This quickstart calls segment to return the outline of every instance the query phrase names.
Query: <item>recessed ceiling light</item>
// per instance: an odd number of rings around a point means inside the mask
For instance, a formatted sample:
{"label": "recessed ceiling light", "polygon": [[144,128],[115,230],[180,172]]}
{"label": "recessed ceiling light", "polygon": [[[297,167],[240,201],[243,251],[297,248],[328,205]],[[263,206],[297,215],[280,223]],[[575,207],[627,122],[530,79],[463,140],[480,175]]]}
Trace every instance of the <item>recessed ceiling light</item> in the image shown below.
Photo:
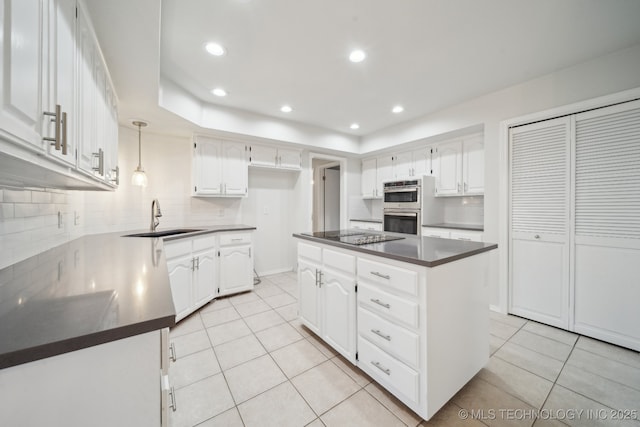
{"label": "recessed ceiling light", "polygon": [[404,111],[404,109],[401,105],[397,105],[392,108],[392,112],[398,114],[396,113],[400,113]]}
{"label": "recessed ceiling light", "polygon": [[366,55],[364,51],[360,50],[355,50],[350,53],[349,58],[351,62],[358,63],[363,61],[366,57]]}
{"label": "recessed ceiling light", "polygon": [[212,55],[217,56],[221,56],[225,54],[225,49],[219,44],[214,42],[210,42],[205,45],[205,49]]}
{"label": "recessed ceiling light", "polygon": [[283,105],[280,110],[285,113],[288,113],[293,111],[292,107],[288,105]]}
{"label": "recessed ceiling light", "polygon": [[353,123],[350,125],[350,129],[355,130],[356,130],[360,128],[360,125],[357,123]]}
{"label": "recessed ceiling light", "polygon": [[224,89],[220,88],[216,88],[211,91],[215,96],[221,97],[225,97],[227,94],[227,93]]}

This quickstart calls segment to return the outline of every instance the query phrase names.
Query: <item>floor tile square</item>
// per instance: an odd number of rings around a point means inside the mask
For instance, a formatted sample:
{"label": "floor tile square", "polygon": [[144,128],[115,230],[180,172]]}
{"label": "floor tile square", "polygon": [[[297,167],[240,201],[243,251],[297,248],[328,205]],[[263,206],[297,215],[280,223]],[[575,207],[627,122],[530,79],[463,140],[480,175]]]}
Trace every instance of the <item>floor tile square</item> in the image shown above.
{"label": "floor tile square", "polygon": [[244,425],[236,407],[232,408],[198,425],[197,427],[244,427]]}
{"label": "floor tile square", "polygon": [[479,372],[477,376],[534,407],[535,408],[541,408],[551,389],[553,383],[545,379],[496,357],[490,359],[489,363]]}
{"label": "floor tile square", "polygon": [[557,341],[561,342],[568,345],[573,346],[578,338],[577,334],[533,321],[529,321],[522,329]]}
{"label": "floor tile square", "polygon": [[614,420],[608,419],[597,419],[601,417],[590,416],[589,413],[596,414],[603,410],[605,414],[610,414],[610,408],[565,388],[555,384],[544,406],[545,409],[549,410],[549,414],[560,418],[563,423],[574,426],[606,426],[615,425]]}
{"label": "floor tile square", "polygon": [[275,310],[284,320],[288,322],[298,318],[299,314],[298,306],[297,302],[292,304],[287,305],[276,308]]}
{"label": "floor tile square", "polygon": [[315,419],[316,415],[292,385],[291,383],[287,381],[237,406],[246,427],[297,427],[306,425]]}
{"label": "floor tile square", "polygon": [[246,317],[270,310],[272,308],[263,301],[264,300],[259,299],[254,301],[238,304],[235,305],[236,310],[242,317]]}
{"label": "floor tile square", "polygon": [[338,355],[340,354],[330,346],[323,340],[316,335],[312,333],[307,339],[320,351],[328,358],[331,358]]}
{"label": "floor tile square", "polygon": [[228,297],[218,298],[213,300],[199,310],[201,313],[205,313],[222,309],[232,307]]}
{"label": "floor tile square", "polygon": [[573,347],[571,346],[560,342],[525,330],[520,330],[509,340],[510,342],[556,359],[564,362],[568,357]]}
{"label": "floor tile square", "polygon": [[372,382],[365,387],[365,390],[370,394],[404,423],[408,426],[413,427],[417,426],[423,419],[414,412],[394,396],[392,395],[381,386],[374,382]]}
{"label": "floor tile square", "polygon": [[179,358],[175,362],[171,362],[169,366],[169,373],[172,385],[176,388],[180,388],[221,372],[221,370],[212,348],[208,349]]}
{"label": "floor tile square", "polygon": [[274,351],[271,354],[274,359],[287,376],[291,378],[327,360],[327,357],[322,354],[319,350],[306,340],[301,340],[287,346]]}
{"label": "floor tile square", "polygon": [[276,285],[269,282],[263,283],[255,287],[254,292],[256,294],[263,299],[273,296],[278,295],[286,293]]}
{"label": "floor tile square", "polygon": [[305,326],[302,323],[299,317],[289,321],[289,324],[295,328],[302,336],[306,338],[310,337],[313,333]]}
{"label": "floor tile square", "polygon": [[174,338],[183,335],[198,331],[204,329],[204,325],[202,321],[201,316],[199,312],[195,312],[186,318],[178,322],[175,326],[170,329],[170,338]]}
{"label": "floor tile square", "polygon": [[223,370],[225,370],[243,363],[258,357],[266,353],[266,351],[254,335],[249,335],[217,346],[213,347],[216,354],[220,365]]}
{"label": "floor tile square", "polygon": [[640,391],[640,368],[636,368],[614,360],[580,349],[574,349],[567,362],[567,364],[583,370],[622,384]]}
{"label": "floor tile square", "polygon": [[507,340],[513,336],[519,329],[519,327],[512,326],[508,324],[497,321],[490,318],[489,329],[490,334],[502,339]]}
{"label": "floor tile square", "polygon": [[206,349],[211,348],[211,343],[205,330],[200,330],[195,332],[170,338],[170,342],[174,345],[176,357],[179,358],[201,351]]}
{"label": "floor tile square", "polygon": [[396,417],[385,407],[368,393],[364,390],[360,390],[352,396],[342,402],[321,416],[321,420],[328,427],[358,426],[359,427],[377,427],[381,426],[390,427],[396,426],[400,427],[405,425],[401,420]]}
{"label": "floor tile square", "polygon": [[208,328],[214,326],[229,322],[240,318],[240,316],[234,307],[230,307],[203,313],[202,314],[202,319],[204,326]]}
{"label": "floor tile square", "polygon": [[337,404],[360,389],[361,387],[333,363],[329,360],[291,379],[292,383],[309,404],[316,414],[321,414]]}
{"label": "floor tile square", "polygon": [[304,339],[292,326],[285,322],[279,325],[260,331],[255,334],[268,352],[272,351],[290,344],[297,341]]}
{"label": "floor tile square", "polygon": [[[170,416],[169,420],[172,427],[192,427],[234,407],[233,399],[222,374],[217,374],[180,389],[176,389],[176,403],[180,406],[176,412],[169,411]],[[179,409],[184,404],[186,408]]]}
{"label": "floor tile square", "polygon": [[580,336],[575,347],[601,356],[606,357],[637,368],[640,368],[640,353],[635,351],[624,348],[584,336]]}
{"label": "floor tile square", "polygon": [[350,362],[340,355],[339,355],[329,359],[337,366],[353,379],[356,383],[362,387],[367,385],[372,382],[372,379],[365,373]]}
{"label": "floor tile square", "polygon": [[598,402],[615,409],[626,410],[635,410],[640,414],[640,391],[578,368],[574,366],[567,364],[563,369],[557,381],[557,384]]}
{"label": "floor tile square", "polygon": [[251,331],[243,320],[241,319],[211,327],[206,329],[208,335],[214,347],[215,346],[252,334]]}
{"label": "floor tile square", "polygon": [[281,307],[287,305],[295,303],[298,300],[287,293],[283,293],[281,294],[275,295],[265,298],[264,300],[270,307],[275,308]]}
{"label": "floor tile square", "polygon": [[285,322],[283,318],[276,312],[271,309],[265,312],[243,318],[249,327],[253,332],[257,332]]}
{"label": "floor tile square", "polygon": [[506,343],[506,340],[490,334],[489,336],[490,354],[491,355],[492,355],[497,351]]}
{"label": "floor tile square", "polygon": [[230,296],[228,298],[232,305],[236,306],[236,305],[245,303],[259,300],[260,298],[252,291],[247,291],[249,292],[245,292]]}
{"label": "floor tile square", "polygon": [[490,319],[512,326],[517,328],[521,327],[527,323],[527,319],[512,315],[508,314],[504,314],[496,312],[497,311],[490,310]]}
{"label": "floor tile square", "polygon": [[555,381],[564,365],[563,362],[528,349],[519,345],[507,341],[493,356],[499,358],[539,376],[551,381]]}
{"label": "floor tile square", "polygon": [[228,385],[236,403],[238,404],[256,396],[261,393],[272,388],[277,385],[287,381],[286,377],[268,354],[262,356],[227,370],[224,372]]}

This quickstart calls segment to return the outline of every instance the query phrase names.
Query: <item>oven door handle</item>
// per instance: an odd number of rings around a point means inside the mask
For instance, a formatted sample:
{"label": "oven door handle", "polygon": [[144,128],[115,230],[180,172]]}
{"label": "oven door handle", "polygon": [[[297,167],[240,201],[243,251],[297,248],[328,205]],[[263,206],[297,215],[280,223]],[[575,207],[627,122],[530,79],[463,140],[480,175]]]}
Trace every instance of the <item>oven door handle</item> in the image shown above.
{"label": "oven door handle", "polygon": [[415,192],[417,191],[419,187],[404,187],[402,188],[386,188],[384,189],[384,193],[391,193],[410,192]]}
{"label": "oven door handle", "polygon": [[419,213],[415,212],[410,213],[396,212],[386,212],[385,211],[384,216],[394,216],[413,217],[417,217]]}

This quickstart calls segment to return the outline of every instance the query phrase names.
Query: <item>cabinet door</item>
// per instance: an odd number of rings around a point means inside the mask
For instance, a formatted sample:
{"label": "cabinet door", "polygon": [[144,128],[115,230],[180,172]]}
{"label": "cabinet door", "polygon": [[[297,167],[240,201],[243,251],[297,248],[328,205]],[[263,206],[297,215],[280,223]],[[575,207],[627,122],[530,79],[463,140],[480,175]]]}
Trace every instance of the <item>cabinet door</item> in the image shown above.
{"label": "cabinet door", "polygon": [[172,296],[176,313],[176,321],[185,317],[191,312],[193,264],[193,257],[189,254],[188,256],[168,261],[167,265]]}
{"label": "cabinet door", "polygon": [[316,278],[320,267],[318,264],[308,262],[298,258],[298,283],[300,288],[299,305],[299,311],[302,322],[314,332],[320,334],[320,317],[318,289]]}
{"label": "cabinet door", "polygon": [[40,73],[42,57],[42,29],[41,22],[43,13],[41,0],[5,0],[0,3],[0,32],[3,36],[0,40],[0,56],[2,60],[0,67],[0,98],[2,102],[0,108],[0,129],[27,145],[41,149],[43,145],[41,134],[42,118]]}
{"label": "cabinet door", "polygon": [[355,277],[350,277],[325,269],[320,283],[322,299],[322,306],[326,308],[323,313],[322,332],[322,338],[347,359],[355,364],[356,330],[355,312],[356,308],[355,293]]}
{"label": "cabinet door", "polygon": [[243,246],[224,247],[220,249],[220,260],[219,269],[220,267],[219,283],[220,295],[224,295],[249,290],[253,288],[253,265],[251,255],[251,245],[241,245]]}
{"label": "cabinet door", "polygon": [[115,93],[112,86],[107,82],[106,100],[107,100],[106,109],[105,142],[105,172],[109,181],[115,185],[119,184],[118,147],[118,122],[117,107]]}
{"label": "cabinet door", "polygon": [[413,159],[413,176],[431,175],[431,148],[424,148],[422,149],[413,151],[412,155]]}
{"label": "cabinet door", "polygon": [[197,195],[206,195],[221,194],[223,189],[222,172],[221,168],[222,146],[222,142],[202,138],[198,138],[194,145],[194,193]]}
{"label": "cabinet door", "polygon": [[299,150],[279,149],[278,150],[279,167],[288,169],[292,169],[301,170],[301,153]]}
{"label": "cabinet door", "polygon": [[570,118],[562,118],[514,128],[510,132],[511,170],[511,243],[510,312],[530,319],[567,329],[569,324],[569,171]]}
{"label": "cabinet door", "polygon": [[229,195],[247,195],[248,172],[245,155],[245,144],[226,142],[222,145],[223,153],[222,161],[223,179],[223,193]]}
{"label": "cabinet door", "polygon": [[216,293],[216,262],[217,260],[215,248],[193,254],[195,261],[195,266],[193,282],[193,306],[198,307],[206,303],[215,297]]}
{"label": "cabinet door", "polygon": [[410,177],[414,175],[413,170],[413,156],[411,151],[399,153],[394,156],[393,168],[394,174],[394,178],[405,178]]}
{"label": "cabinet door", "polygon": [[371,198],[376,197],[376,175],[377,163],[375,158],[362,160],[361,188],[362,198]]}
{"label": "cabinet door", "polygon": [[276,167],[277,157],[277,149],[274,147],[255,145],[250,147],[250,165],[257,166]]}
{"label": "cabinet door", "polygon": [[80,11],[77,22],[77,29],[78,77],[78,151],[78,167],[93,175],[94,153],[98,153],[97,139],[96,118],[97,114],[95,100],[97,96],[97,88],[95,84],[95,61],[97,56],[95,51],[96,47],[85,14]]}
{"label": "cabinet door", "polygon": [[383,197],[383,182],[393,180],[393,157],[389,155],[377,158],[377,184],[376,188],[378,197]]}
{"label": "cabinet door", "polygon": [[[52,8],[50,12],[49,31],[49,54],[48,61],[49,65],[48,94],[44,103],[45,111],[54,112],[57,104],[61,106],[61,111],[66,114],[66,122],[62,117],[62,127],[61,146],[58,150],[54,145],[50,145],[49,152],[52,156],[72,165],[76,165],[76,145],[77,137],[76,132],[78,120],[75,109],[76,53],[75,31],[76,27],[76,0],[52,0]],[[46,119],[43,134],[49,137],[55,137],[55,124]]]}
{"label": "cabinet door", "polygon": [[482,137],[480,137],[463,141],[463,188],[464,194],[484,194],[484,175],[485,171],[484,162],[484,149]]}
{"label": "cabinet door", "polygon": [[458,141],[439,145],[436,149],[436,156],[438,164],[436,182],[436,195],[453,195],[462,194],[462,143]]}

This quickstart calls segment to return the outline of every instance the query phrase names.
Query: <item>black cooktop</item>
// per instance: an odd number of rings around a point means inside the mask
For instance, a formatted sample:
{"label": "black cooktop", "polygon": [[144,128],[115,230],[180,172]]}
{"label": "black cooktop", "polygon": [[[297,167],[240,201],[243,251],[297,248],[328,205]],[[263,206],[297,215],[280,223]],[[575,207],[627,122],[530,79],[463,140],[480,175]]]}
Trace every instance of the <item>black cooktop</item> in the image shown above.
{"label": "black cooktop", "polygon": [[351,230],[334,230],[336,231],[315,232],[309,234],[314,237],[337,241],[348,244],[361,246],[360,245],[372,244],[404,239],[404,237],[389,235],[381,233],[373,233]]}

